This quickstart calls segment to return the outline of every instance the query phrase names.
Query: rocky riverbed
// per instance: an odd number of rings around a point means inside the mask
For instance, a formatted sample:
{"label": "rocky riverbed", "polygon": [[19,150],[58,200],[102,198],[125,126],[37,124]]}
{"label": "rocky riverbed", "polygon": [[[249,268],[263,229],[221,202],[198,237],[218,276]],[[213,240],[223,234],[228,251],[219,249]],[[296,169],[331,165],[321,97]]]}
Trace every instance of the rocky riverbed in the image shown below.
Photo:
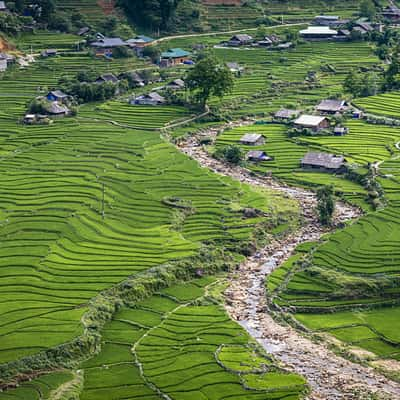
{"label": "rocky riverbed", "polygon": [[[241,167],[228,165],[210,157],[199,143],[198,138],[192,137],[178,144],[181,151],[198,161],[201,165],[214,171],[248,184],[277,190],[298,201],[303,218],[303,227],[281,239],[275,239],[264,248],[245,260],[236,272],[231,273],[229,286],[225,293],[226,299],[226,308],[231,317],[238,322],[271,354],[287,368],[304,376],[310,384],[311,392],[308,399],[313,400],[327,399],[334,400],[369,399],[372,393],[383,399],[400,399],[400,384],[388,379],[371,368],[357,364],[336,355],[323,343],[316,343],[286,324],[278,323],[273,317],[268,305],[265,288],[265,281],[270,274],[292,255],[294,250],[299,244],[309,241],[318,241],[327,230],[319,224],[315,213],[316,199],[314,193],[300,188],[293,188],[269,178],[256,177]],[[360,209],[338,202],[335,213],[335,225],[357,218],[361,215]],[[252,124],[254,121],[240,121],[221,128],[212,128],[202,134],[208,137],[216,137],[223,129]]]}

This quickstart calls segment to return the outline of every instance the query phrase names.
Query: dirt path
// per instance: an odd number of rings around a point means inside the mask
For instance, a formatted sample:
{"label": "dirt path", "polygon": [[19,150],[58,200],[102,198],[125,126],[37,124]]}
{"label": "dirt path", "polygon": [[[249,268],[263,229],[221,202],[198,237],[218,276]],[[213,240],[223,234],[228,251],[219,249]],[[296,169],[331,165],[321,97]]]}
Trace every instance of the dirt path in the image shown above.
{"label": "dirt path", "polygon": [[[259,28],[244,28],[246,29],[233,30],[213,32],[192,34],[183,34],[181,35],[167,36],[156,40],[152,43],[157,44],[161,42],[170,40],[174,39],[178,39],[195,37],[217,36],[222,35],[239,33],[242,32],[255,31]],[[277,25],[267,27],[267,29],[283,28],[288,27],[301,26],[306,24],[306,22],[301,23],[297,23]]]}
{"label": "dirt path", "polygon": [[[248,258],[230,278],[230,285],[226,292],[226,307],[231,317],[239,322],[265,349],[288,368],[306,377],[312,389],[309,399],[314,400],[328,399],[335,400],[367,399],[370,393],[376,393],[380,398],[400,399],[400,384],[389,380],[372,369],[346,360],[336,355],[322,344],[316,344],[289,326],[277,323],[270,314],[265,291],[265,278],[291,256],[298,243],[318,240],[327,231],[318,224],[314,211],[316,203],[315,195],[303,189],[290,187],[267,178],[254,177],[246,170],[240,167],[233,167],[220,162],[210,157],[198,143],[197,138],[190,138],[178,145],[181,151],[195,159],[202,165],[218,173],[252,185],[275,189],[299,201],[304,219],[302,228],[280,240],[274,240],[266,247],[253,256]],[[335,224],[360,216],[360,210],[338,202],[335,217]],[[214,137],[224,128],[214,128],[202,133],[208,137]],[[242,121],[228,125],[229,127],[240,126],[253,123],[253,121]]]}

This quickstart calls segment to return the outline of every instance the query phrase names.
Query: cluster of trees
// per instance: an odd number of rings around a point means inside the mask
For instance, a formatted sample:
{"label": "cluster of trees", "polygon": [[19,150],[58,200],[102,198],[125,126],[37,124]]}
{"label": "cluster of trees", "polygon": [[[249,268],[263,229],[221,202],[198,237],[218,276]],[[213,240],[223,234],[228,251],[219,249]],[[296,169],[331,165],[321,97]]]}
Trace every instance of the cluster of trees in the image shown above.
{"label": "cluster of trees", "polygon": [[354,70],[352,70],[346,77],[343,84],[344,91],[350,94],[354,97],[364,97],[374,95],[378,93],[382,89],[381,80],[377,73],[373,72],[367,72],[359,73]]}
{"label": "cluster of trees", "polygon": [[138,25],[154,31],[159,30],[167,30],[175,14],[176,9],[181,0],[118,0],[117,5],[123,8],[128,16],[134,23]]}
{"label": "cluster of trees", "polygon": [[106,82],[100,83],[95,81],[98,75],[94,71],[88,70],[90,71],[81,71],[74,77],[65,76],[61,77],[58,83],[60,89],[66,93],[74,97],[81,103],[106,100],[114,97],[118,94],[125,92],[129,86],[127,80],[122,80],[117,83]]}
{"label": "cluster of trees", "polygon": [[244,158],[244,154],[242,149],[238,146],[234,145],[231,145],[227,146],[220,147],[214,152],[213,156],[218,159],[223,160],[235,165],[239,165],[242,162]]}

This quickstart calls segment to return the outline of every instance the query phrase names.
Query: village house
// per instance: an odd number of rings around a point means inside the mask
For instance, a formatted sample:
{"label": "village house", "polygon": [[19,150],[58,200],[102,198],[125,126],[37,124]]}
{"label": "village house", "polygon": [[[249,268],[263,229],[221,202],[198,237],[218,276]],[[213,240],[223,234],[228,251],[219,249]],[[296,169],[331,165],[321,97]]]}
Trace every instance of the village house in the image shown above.
{"label": "village house", "polygon": [[400,8],[393,4],[392,4],[388,6],[382,11],[382,16],[392,22],[399,22],[400,20]]}
{"label": "village house", "polygon": [[168,49],[170,50],[161,53],[161,61],[165,61],[164,62],[162,66],[172,66],[184,63],[185,62],[190,60],[191,53],[179,48]]}
{"label": "village house", "polygon": [[48,50],[44,50],[41,54],[41,56],[45,58],[48,57],[52,57],[57,55],[58,53],[56,49],[46,49]]}
{"label": "village house", "polygon": [[202,3],[205,5],[209,5],[214,6],[218,5],[227,6],[241,6],[243,2],[243,0],[202,0]]}
{"label": "village house", "polygon": [[266,140],[264,135],[255,133],[247,133],[249,134],[245,134],[240,140],[240,143],[243,145],[254,146],[264,145]]}
{"label": "village house", "polygon": [[316,107],[317,111],[322,113],[331,114],[341,113],[345,111],[347,107],[347,103],[343,100],[325,99],[327,100],[322,100]]}
{"label": "village house", "polygon": [[5,1],[0,1],[0,12],[5,12],[7,11],[7,7],[5,3]]}
{"label": "village house", "polygon": [[290,109],[281,109],[274,114],[274,119],[280,121],[289,121],[298,116],[300,112],[296,110]]}
{"label": "village house", "polygon": [[351,32],[347,29],[339,29],[338,32],[338,34],[333,38],[337,41],[346,41],[351,39]]}
{"label": "village house", "polygon": [[254,151],[249,151],[246,156],[247,160],[249,161],[256,162],[269,161],[273,159],[272,157],[268,156],[266,152],[257,150],[252,150]]}
{"label": "village house", "polygon": [[307,115],[303,115],[294,121],[294,127],[298,129],[310,129],[314,131],[317,131],[329,128],[330,124],[329,120],[325,117],[321,116]]}
{"label": "village house", "polygon": [[119,80],[126,79],[135,86],[137,87],[141,87],[145,86],[145,82],[141,76],[135,71],[127,71],[129,72],[121,73],[118,77]]}
{"label": "village house", "polygon": [[355,26],[353,27],[353,31],[359,32],[362,35],[364,35],[370,32],[374,31],[374,27],[368,22],[357,22]]}
{"label": "village house", "polygon": [[233,36],[232,36],[227,43],[230,46],[236,47],[250,44],[253,42],[253,37],[247,34],[237,34]]}
{"label": "village house", "polygon": [[56,101],[62,103],[66,101],[69,97],[69,96],[60,90],[55,90],[49,92],[46,97],[48,101]]}
{"label": "village house", "polygon": [[119,82],[118,78],[112,73],[105,73],[96,79],[95,83],[100,84],[102,84],[108,82],[115,84]]}
{"label": "village house", "polygon": [[302,158],[301,163],[301,167],[305,169],[317,169],[321,171],[330,172],[340,172],[343,170],[346,161],[344,157],[327,153],[309,152]]}
{"label": "village house", "polygon": [[328,26],[311,26],[306,29],[302,30],[299,32],[300,36],[307,40],[327,40],[331,39],[338,34],[338,31],[332,29]]}
{"label": "village house", "polygon": [[142,95],[132,100],[131,103],[133,105],[149,105],[153,106],[162,105],[166,103],[166,99],[162,96],[160,95],[156,92],[150,92],[152,93]]}
{"label": "village house", "polygon": [[127,43],[120,38],[119,37],[111,38],[105,37],[101,37],[98,33],[98,37],[97,41],[90,43],[90,46],[93,47],[96,51],[96,56],[102,56],[111,57],[114,48],[122,47],[127,46]]}
{"label": "village house", "polygon": [[287,50],[293,47],[293,43],[291,42],[284,42],[286,43],[281,43],[274,47],[271,48],[273,49],[283,51],[283,50]]}
{"label": "village house", "polygon": [[185,82],[181,79],[175,79],[167,84],[166,87],[167,89],[176,90],[180,90],[185,88]]}

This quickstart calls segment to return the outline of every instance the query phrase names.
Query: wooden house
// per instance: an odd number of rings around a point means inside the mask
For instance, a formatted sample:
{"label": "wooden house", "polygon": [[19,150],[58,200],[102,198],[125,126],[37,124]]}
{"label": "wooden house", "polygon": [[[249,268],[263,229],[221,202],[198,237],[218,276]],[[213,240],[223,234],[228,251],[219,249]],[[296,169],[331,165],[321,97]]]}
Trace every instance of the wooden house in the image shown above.
{"label": "wooden house", "polygon": [[344,168],[346,159],[343,156],[326,153],[309,152],[302,158],[301,163],[302,168],[307,169],[316,169],[321,171],[332,172],[340,172]]}
{"label": "wooden house", "polygon": [[243,145],[253,146],[257,146],[265,144],[266,139],[265,139],[264,135],[255,133],[247,133],[249,134],[245,134],[240,140],[240,143]]}
{"label": "wooden house", "polygon": [[318,131],[320,130],[329,128],[330,124],[329,120],[326,117],[322,116],[306,115],[302,115],[294,121],[294,124],[295,128],[302,129],[307,128],[305,129],[310,129],[314,131]]}

